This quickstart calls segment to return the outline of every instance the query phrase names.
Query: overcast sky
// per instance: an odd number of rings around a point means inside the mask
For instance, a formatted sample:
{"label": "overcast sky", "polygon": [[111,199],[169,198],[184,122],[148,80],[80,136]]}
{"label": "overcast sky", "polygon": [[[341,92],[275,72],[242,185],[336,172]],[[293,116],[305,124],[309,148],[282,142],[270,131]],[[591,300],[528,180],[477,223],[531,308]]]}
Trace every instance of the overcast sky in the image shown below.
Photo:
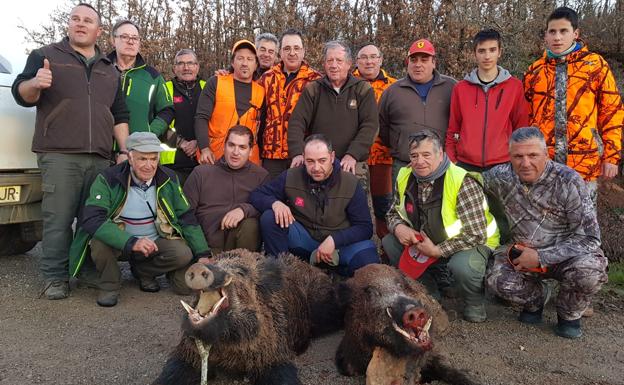
{"label": "overcast sky", "polygon": [[28,45],[24,42],[25,38],[25,33],[16,26],[23,24],[31,28],[47,22],[49,15],[57,6],[65,3],[65,1],[49,0],[12,0],[10,1],[2,1],[2,22],[0,22],[0,53],[7,55],[18,55],[28,49],[37,48]]}

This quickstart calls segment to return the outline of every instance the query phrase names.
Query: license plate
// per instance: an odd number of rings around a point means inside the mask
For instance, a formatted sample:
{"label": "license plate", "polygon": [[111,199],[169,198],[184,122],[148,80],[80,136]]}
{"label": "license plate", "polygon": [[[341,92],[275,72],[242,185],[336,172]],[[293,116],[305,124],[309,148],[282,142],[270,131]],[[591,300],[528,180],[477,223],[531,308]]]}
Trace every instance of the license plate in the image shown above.
{"label": "license plate", "polygon": [[20,198],[21,186],[0,186],[0,204],[5,203],[10,203],[19,202]]}

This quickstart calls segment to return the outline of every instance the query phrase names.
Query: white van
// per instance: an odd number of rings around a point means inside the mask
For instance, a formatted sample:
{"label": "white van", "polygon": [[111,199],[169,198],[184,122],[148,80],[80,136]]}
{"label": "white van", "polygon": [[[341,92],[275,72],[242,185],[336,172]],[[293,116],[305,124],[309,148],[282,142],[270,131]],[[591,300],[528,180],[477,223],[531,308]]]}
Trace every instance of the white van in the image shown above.
{"label": "white van", "polygon": [[35,108],[25,108],[20,106],[15,102],[11,93],[11,86],[16,76],[24,67],[26,55],[15,58],[7,58],[0,53],[0,255],[21,254],[31,249],[41,238],[42,228],[41,201],[42,197],[40,172],[37,166],[36,155],[30,151],[35,125]]}

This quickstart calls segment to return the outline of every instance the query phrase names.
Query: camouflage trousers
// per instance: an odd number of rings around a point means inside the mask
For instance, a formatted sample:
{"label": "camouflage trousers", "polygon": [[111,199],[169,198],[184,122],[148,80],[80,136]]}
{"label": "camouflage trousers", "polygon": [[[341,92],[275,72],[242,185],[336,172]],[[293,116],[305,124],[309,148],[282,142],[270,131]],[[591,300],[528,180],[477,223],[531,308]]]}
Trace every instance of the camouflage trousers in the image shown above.
{"label": "camouflage trousers", "polygon": [[357,162],[355,169],[355,175],[358,179],[367,197],[370,195],[370,190],[369,171],[369,167],[366,161],[362,162]]}
{"label": "camouflage trousers", "polygon": [[606,272],[608,262],[607,258],[599,254],[590,254],[574,258],[548,268],[548,272],[544,274],[517,272],[508,260],[505,246],[495,250],[493,264],[486,276],[486,287],[494,294],[508,301],[522,305],[526,311],[536,311],[544,305],[546,292],[541,280],[548,279],[554,279],[559,281],[559,290],[556,300],[557,315],[566,320],[574,320],[579,319],[590,303],[592,297],[608,279]]}

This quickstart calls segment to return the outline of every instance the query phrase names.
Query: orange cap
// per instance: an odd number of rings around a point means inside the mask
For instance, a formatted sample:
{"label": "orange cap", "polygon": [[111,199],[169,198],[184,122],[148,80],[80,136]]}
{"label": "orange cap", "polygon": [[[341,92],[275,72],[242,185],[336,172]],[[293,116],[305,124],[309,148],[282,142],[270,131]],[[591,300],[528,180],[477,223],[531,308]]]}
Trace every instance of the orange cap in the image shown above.
{"label": "orange cap", "polygon": [[232,53],[233,54],[238,50],[243,48],[247,48],[251,49],[254,53],[255,54],[257,54],[255,45],[250,41],[245,39],[242,39],[233,44]]}

